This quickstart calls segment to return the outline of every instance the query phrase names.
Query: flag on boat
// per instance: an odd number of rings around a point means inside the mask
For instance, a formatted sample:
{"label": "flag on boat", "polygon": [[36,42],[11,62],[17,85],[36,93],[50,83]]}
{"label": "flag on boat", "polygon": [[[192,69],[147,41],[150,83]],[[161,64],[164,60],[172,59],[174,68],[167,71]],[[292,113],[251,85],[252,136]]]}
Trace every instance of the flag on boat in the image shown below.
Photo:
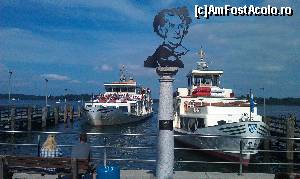
{"label": "flag on boat", "polygon": [[253,94],[251,92],[250,97],[250,110],[253,114],[254,110],[254,106],[255,106]]}

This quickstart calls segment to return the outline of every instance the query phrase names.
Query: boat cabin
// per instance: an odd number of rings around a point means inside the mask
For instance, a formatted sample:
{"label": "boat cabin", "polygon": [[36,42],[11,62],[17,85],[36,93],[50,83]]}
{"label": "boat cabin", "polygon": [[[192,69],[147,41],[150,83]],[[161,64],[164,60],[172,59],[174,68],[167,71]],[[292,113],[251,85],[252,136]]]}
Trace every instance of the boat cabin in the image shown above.
{"label": "boat cabin", "polygon": [[135,94],[141,94],[142,88],[139,86],[137,86],[136,82],[132,81],[127,81],[129,82],[118,82],[108,83],[104,84],[106,92],[105,91],[105,95],[114,94],[116,93],[121,94],[130,94],[128,95]]}
{"label": "boat cabin", "polygon": [[177,92],[179,96],[183,96],[204,97],[214,97],[229,98],[234,96],[232,89],[225,89],[220,87],[220,78],[223,74],[223,70],[210,70],[208,69],[208,65],[206,61],[204,61],[204,57],[205,55],[203,50],[201,49],[200,53],[199,51],[200,56],[200,60],[197,64],[197,69],[190,71],[187,75],[188,87],[186,88],[178,88]]}
{"label": "boat cabin", "polygon": [[220,85],[220,77],[222,76],[223,72],[224,71],[213,71],[209,70],[205,71],[200,70],[196,69],[198,70],[193,70],[187,75],[188,83],[188,88],[193,90],[194,89],[198,87],[207,87],[205,86],[213,87],[211,86],[219,87]]}

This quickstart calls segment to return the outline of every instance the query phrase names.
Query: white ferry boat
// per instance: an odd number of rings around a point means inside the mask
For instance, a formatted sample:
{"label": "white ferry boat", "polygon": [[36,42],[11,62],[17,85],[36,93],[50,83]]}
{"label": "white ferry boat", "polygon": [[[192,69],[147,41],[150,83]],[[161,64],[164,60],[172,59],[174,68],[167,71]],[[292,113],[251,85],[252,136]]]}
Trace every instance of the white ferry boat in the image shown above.
{"label": "white ferry boat", "polygon": [[[223,74],[223,70],[209,70],[207,62],[204,61],[204,53],[201,48],[200,55],[200,62],[197,62],[197,68],[191,71],[187,74],[188,88],[178,88],[175,95],[174,104],[174,130],[176,134],[193,134],[188,136],[179,136],[175,137],[175,140],[203,149],[214,149],[209,152],[210,153],[225,159],[234,161],[239,159],[241,137],[262,137],[269,134],[268,126],[262,121],[262,117],[258,114],[253,100],[240,100],[234,97],[233,89],[220,88],[220,78]],[[260,139],[242,139],[242,148],[243,164],[247,165],[250,159],[250,155],[257,153],[257,149],[261,141]],[[206,135],[227,136],[225,137],[200,137],[200,135]]]}
{"label": "white ferry boat", "polygon": [[151,92],[149,88],[145,88],[138,86],[136,81],[131,78],[128,80],[126,79],[124,65],[121,70],[120,82],[113,82],[104,84],[106,92],[97,96],[98,97],[94,98],[89,102],[85,103],[85,113],[86,117],[91,125],[99,126],[108,125],[112,125],[121,124],[139,121],[143,119],[147,118],[151,116],[153,112],[152,106],[153,102],[151,96]]}

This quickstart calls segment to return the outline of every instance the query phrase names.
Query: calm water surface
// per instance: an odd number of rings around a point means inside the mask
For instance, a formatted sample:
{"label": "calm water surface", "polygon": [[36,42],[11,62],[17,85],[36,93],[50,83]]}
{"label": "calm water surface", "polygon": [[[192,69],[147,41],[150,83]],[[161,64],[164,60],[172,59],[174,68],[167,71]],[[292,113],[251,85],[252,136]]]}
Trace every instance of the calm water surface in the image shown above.
{"label": "calm water surface", "polygon": [[[150,136],[157,133],[157,112],[158,104],[154,103],[154,113],[153,117],[137,123],[117,126],[95,127],[88,125],[84,119],[77,120],[73,123],[65,124],[61,124],[46,129],[43,131],[79,132],[78,133],[83,131],[88,132],[115,133],[141,133],[150,135],[148,136],[135,136],[93,135],[89,135],[89,143],[94,146],[100,146],[104,145],[104,137],[108,138],[108,145],[119,148],[111,148],[107,149],[107,154],[108,158],[142,159],[148,159],[155,160],[157,155],[156,145],[157,141],[156,136]],[[189,164],[175,163],[174,168],[177,170],[202,171],[208,171],[237,172],[239,168],[239,165],[209,164]],[[37,146],[6,146],[0,145],[0,154],[21,155],[28,155],[37,156]],[[175,152],[175,160],[179,160],[222,161],[222,160],[214,158],[200,152],[177,150]],[[270,105],[266,107],[266,114],[269,116],[275,116],[286,115],[292,113],[296,115],[297,119],[300,119],[300,106],[272,106]],[[38,140],[38,134],[15,134],[14,138],[7,135],[1,134],[1,142],[6,142],[25,143],[36,144]],[[144,169],[155,170],[155,162],[130,162],[126,161],[117,163],[124,169]],[[63,145],[73,145],[78,143],[78,134],[56,134],[58,144]],[[262,166],[258,167],[249,165],[244,171],[253,172],[277,171],[281,168],[274,166]],[[15,101],[15,104],[24,106],[31,105],[43,106],[46,102],[42,101],[28,101]],[[97,147],[93,147],[92,152],[93,158],[103,158],[104,149]],[[262,162],[263,156],[260,154],[251,157],[251,162]],[[61,147],[65,156],[70,156],[71,147]],[[138,147],[136,146],[151,147],[150,149],[125,149],[121,147]],[[263,114],[263,106],[258,106],[258,113]],[[57,104],[53,101],[49,101],[49,105],[64,105],[63,103]],[[40,135],[42,143],[46,139],[47,135]],[[5,105],[7,101],[5,100],[0,100],[0,105]],[[96,159],[95,164],[102,164],[101,159]],[[71,102],[75,106],[82,104],[79,102]],[[175,147],[183,147],[180,143],[175,143]],[[277,160],[275,157],[273,161]]]}

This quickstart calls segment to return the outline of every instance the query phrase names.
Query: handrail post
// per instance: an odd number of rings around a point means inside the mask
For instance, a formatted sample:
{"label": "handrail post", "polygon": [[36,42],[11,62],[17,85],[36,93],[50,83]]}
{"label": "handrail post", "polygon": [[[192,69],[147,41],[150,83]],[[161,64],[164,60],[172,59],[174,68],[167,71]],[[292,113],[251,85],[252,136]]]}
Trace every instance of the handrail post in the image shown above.
{"label": "handrail post", "polygon": [[37,150],[38,158],[40,155],[40,135],[38,135],[38,141],[37,148],[38,146]]}
{"label": "handrail post", "polygon": [[239,175],[242,175],[243,165],[242,167],[243,163],[243,157],[242,152],[243,154],[242,150],[243,152],[243,141],[241,140],[243,140],[241,137],[240,142],[240,162],[239,166],[240,164],[239,169]]}
{"label": "handrail post", "polygon": [[77,159],[75,158],[71,158],[71,162],[72,174],[72,179],[78,179],[78,173],[79,175],[78,166]]}
{"label": "handrail post", "polygon": [[104,159],[103,163],[104,161],[104,166],[106,169],[106,165],[107,161],[106,162],[107,158],[106,160],[107,156],[106,151],[107,142],[107,138],[105,136],[104,141]]}

